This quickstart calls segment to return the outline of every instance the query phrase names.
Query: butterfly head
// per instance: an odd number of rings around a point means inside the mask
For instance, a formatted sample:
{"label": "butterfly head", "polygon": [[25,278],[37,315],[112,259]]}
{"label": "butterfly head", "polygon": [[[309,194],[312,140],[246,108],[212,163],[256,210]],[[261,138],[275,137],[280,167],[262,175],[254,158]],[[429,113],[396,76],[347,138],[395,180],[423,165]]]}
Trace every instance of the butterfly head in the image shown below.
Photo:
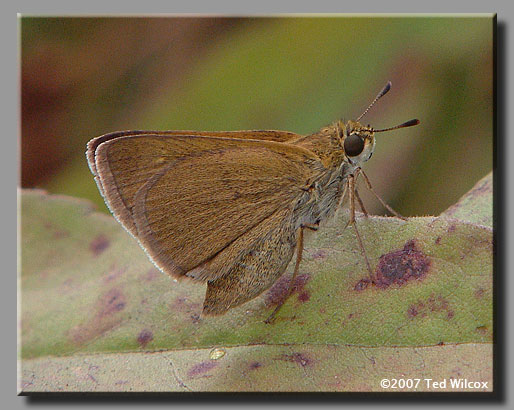
{"label": "butterfly head", "polygon": [[346,156],[351,163],[358,165],[370,159],[373,153],[375,145],[375,139],[374,135],[375,131],[369,126],[364,126],[358,122],[351,120],[342,125],[342,137],[341,141]]}
{"label": "butterfly head", "polygon": [[357,166],[371,158],[375,145],[375,138],[374,134],[377,132],[382,132],[411,126],[419,124],[419,120],[414,119],[393,127],[377,130],[373,129],[370,125],[364,127],[359,121],[370,109],[374,104],[390,90],[392,82],[388,82],[366,109],[355,121],[339,122],[338,127],[341,131],[340,136],[345,155],[349,162]]}
{"label": "butterfly head", "polygon": [[373,153],[375,146],[375,133],[413,126],[419,124],[419,119],[413,119],[396,126],[377,130],[373,129],[370,125],[364,126],[357,121],[340,122],[341,136],[341,141],[345,154],[349,161],[349,162],[358,166],[362,163],[370,159]]}

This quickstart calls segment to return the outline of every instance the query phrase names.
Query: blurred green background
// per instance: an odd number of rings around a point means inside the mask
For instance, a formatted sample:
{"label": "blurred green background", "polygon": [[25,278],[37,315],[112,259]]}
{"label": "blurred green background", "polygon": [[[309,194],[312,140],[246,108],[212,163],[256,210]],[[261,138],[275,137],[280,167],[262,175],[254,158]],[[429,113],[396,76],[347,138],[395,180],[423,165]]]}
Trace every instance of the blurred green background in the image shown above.
{"label": "blurred green background", "polygon": [[[88,139],[111,131],[130,129],[174,129],[207,130],[279,129],[308,134],[339,118],[355,119],[389,79],[393,89],[362,119],[376,128],[388,127],[413,118],[422,120],[417,127],[377,134],[377,146],[372,159],[364,167],[377,191],[395,208],[405,216],[438,214],[455,202],[492,168],[493,135],[493,17],[354,17],[200,18],[54,18],[20,17],[22,118],[21,161],[21,185],[91,199],[107,212],[88,168],[84,153]],[[386,213],[369,194],[362,192],[368,211],[380,214]]]}

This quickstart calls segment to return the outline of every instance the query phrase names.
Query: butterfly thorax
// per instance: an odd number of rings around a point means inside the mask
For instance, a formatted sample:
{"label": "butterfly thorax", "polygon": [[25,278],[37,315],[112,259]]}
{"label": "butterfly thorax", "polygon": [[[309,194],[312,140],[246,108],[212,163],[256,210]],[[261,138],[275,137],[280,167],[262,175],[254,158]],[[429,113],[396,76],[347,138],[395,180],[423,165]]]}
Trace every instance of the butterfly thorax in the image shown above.
{"label": "butterfly thorax", "polygon": [[313,134],[303,137],[295,142],[294,144],[300,146],[309,150],[316,154],[320,159],[323,165],[327,169],[338,169],[345,159],[345,153],[341,142],[343,137],[344,130],[342,122],[339,121],[326,127]]}
{"label": "butterfly thorax", "polygon": [[375,143],[373,130],[370,126],[366,127],[355,121],[336,121],[335,123],[323,128],[318,132],[297,140],[295,144],[311,150],[319,157],[323,166],[314,180],[309,182],[305,191],[297,201],[294,214],[298,216],[295,225],[306,224],[313,224],[329,217],[335,213],[342,197],[347,178],[352,173],[371,157]]}

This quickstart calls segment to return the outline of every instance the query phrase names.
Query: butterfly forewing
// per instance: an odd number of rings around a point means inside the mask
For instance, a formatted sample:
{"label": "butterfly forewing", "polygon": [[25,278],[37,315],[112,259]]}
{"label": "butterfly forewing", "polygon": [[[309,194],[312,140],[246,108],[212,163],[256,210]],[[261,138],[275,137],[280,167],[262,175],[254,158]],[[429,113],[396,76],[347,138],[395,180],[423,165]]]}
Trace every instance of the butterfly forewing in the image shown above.
{"label": "butterfly forewing", "polygon": [[236,241],[268,219],[277,211],[292,206],[296,197],[304,193],[302,188],[313,175],[317,156],[304,149],[276,142],[195,135],[127,135],[101,142],[95,149],[95,164],[105,198],[114,214],[139,241],[160,268],[171,275],[180,276],[196,268],[203,273],[198,278],[205,280],[217,278],[223,265],[216,264],[216,256],[223,260],[224,250],[231,255],[241,254],[252,242],[252,235]]}
{"label": "butterfly forewing", "polygon": [[124,131],[107,134],[96,138],[90,141],[87,146],[87,157],[90,168],[95,177],[99,190],[113,213],[122,225],[136,237],[135,225],[132,216],[133,199],[138,189],[153,175],[169,162],[177,158],[212,148],[193,141],[186,142],[182,139],[176,142],[170,137],[177,136],[200,136],[227,139],[250,139],[283,142],[301,137],[291,132],[262,130],[264,131],[207,132],[191,131]]}

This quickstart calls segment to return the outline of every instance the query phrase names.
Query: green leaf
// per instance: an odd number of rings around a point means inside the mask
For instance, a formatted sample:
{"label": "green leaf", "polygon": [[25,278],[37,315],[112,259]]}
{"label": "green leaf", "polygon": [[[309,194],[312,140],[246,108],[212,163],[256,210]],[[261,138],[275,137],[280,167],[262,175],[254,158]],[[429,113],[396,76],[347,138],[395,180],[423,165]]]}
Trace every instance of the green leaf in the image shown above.
{"label": "green leaf", "polygon": [[[185,392],[194,391],[408,391],[491,391],[492,353],[492,344],[462,344],[413,348],[402,348],[386,347],[378,348],[323,344],[302,344],[298,345],[255,345],[239,346],[220,349],[193,349],[115,354],[93,354],[64,357],[44,357],[25,362],[21,386],[24,391],[36,392],[51,391],[100,391],[104,392],[133,391]],[[466,388],[451,389],[450,378],[462,381],[465,376],[472,377],[473,381],[488,381],[487,389]],[[382,378],[411,379],[412,387],[380,388]],[[437,375],[447,378],[447,388],[434,388],[426,379],[438,380]],[[213,353],[218,353],[219,359],[213,359]]]}
{"label": "green leaf", "polygon": [[493,186],[493,176],[491,172],[475,184],[475,186],[456,203],[446,210],[441,216],[446,217],[453,218],[486,226],[492,228],[493,218],[493,204],[492,200]]}
{"label": "green leaf", "polygon": [[[379,383],[382,378],[407,377],[446,379],[451,377],[492,382],[492,228],[452,219],[432,217],[412,218],[407,221],[382,217],[358,218],[357,223],[378,281],[378,286],[367,286],[367,271],[352,229],[343,230],[348,216],[343,213],[316,232],[307,234],[304,255],[294,293],[286,302],[272,325],[263,323],[285,292],[292,268],[268,291],[254,300],[219,317],[201,317],[205,285],[185,280],[177,283],[155,269],[135,240],[109,216],[95,212],[89,203],[70,198],[46,195],[43,191],[23,191],[21,197],[21,386],[21,391],[186,391],[296,390],[313,391],[384,391]],[[226,352],[222,357],[211,352],[215,347]],[[431,390],[422,384],[417,390]]]}

